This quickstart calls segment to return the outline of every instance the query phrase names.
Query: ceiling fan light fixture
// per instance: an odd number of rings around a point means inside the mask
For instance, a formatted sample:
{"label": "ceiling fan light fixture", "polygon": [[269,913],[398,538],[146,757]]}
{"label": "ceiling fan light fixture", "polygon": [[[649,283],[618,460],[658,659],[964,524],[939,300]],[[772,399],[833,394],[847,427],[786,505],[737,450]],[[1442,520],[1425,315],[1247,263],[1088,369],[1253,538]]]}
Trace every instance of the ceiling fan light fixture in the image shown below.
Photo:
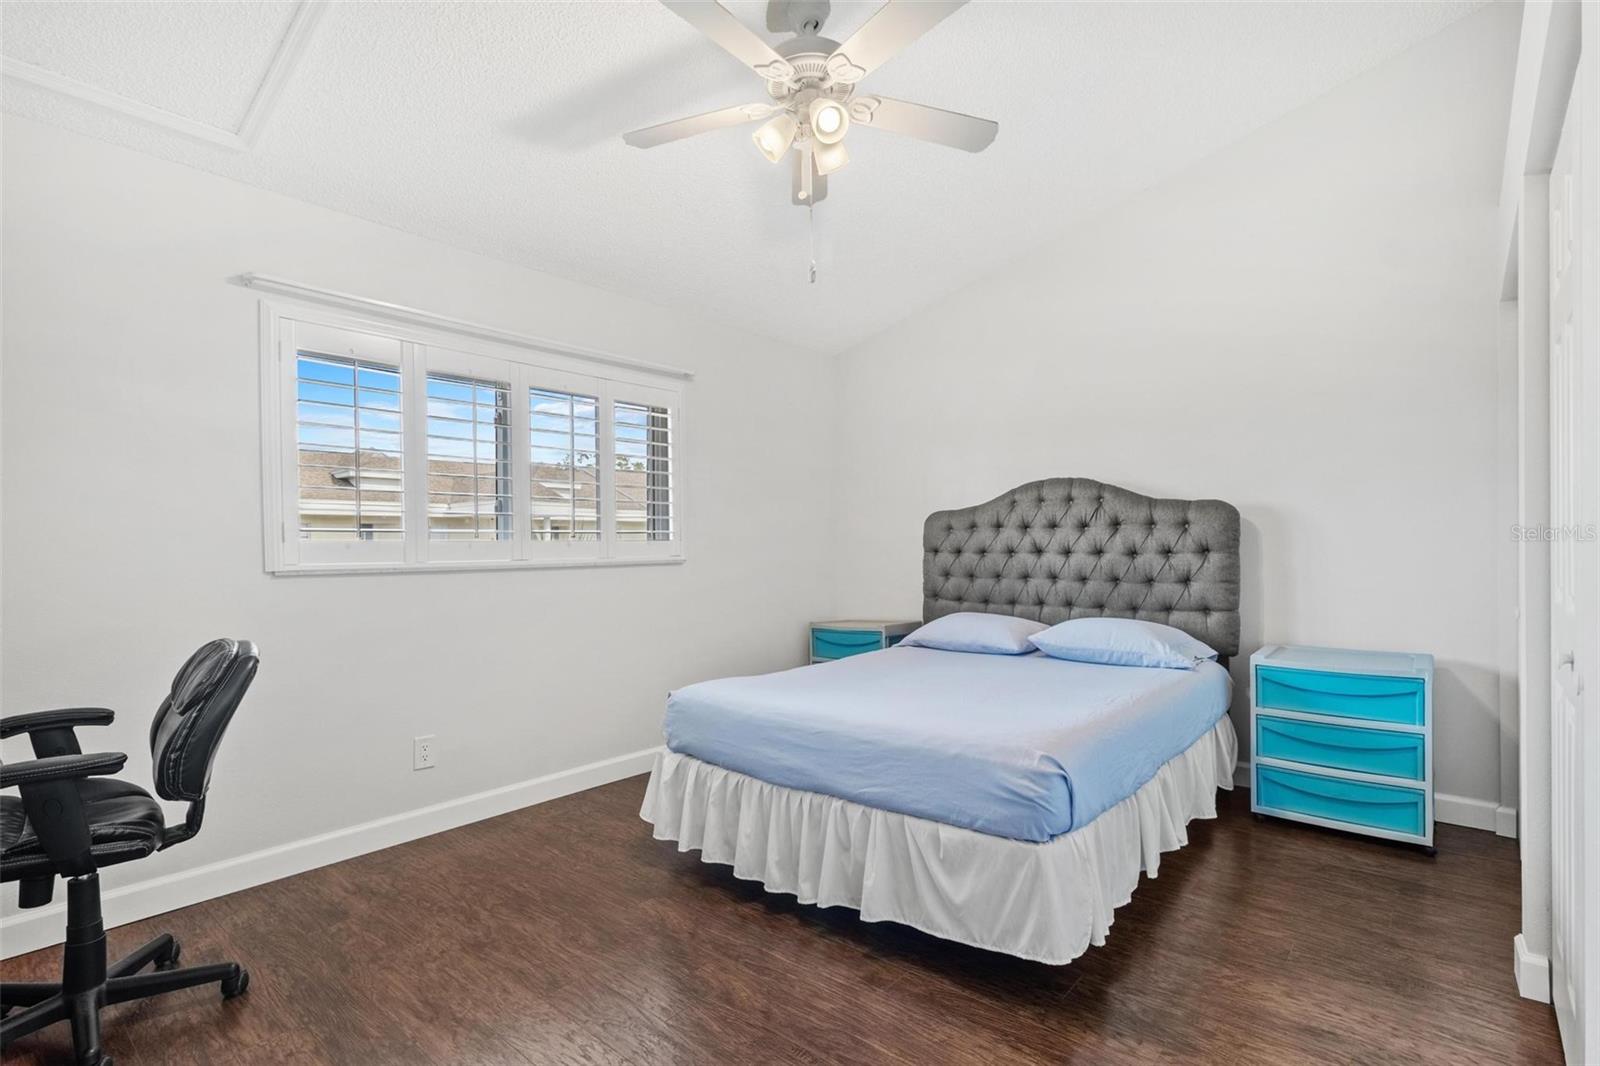
{"label": "ceiling fan light fixture", "polygon": [[816,169],[819,174],[825,176],[842,169],[849,161],[849,155],[843,143],[820,143],[815,146],[813,156]]}
{"label": "ceiling fan light fixture", "polygon": [[797,123],[794,117],[786,112],[781,112],[757,129],[753,136],[753,140],[759,151],[771,162],[775,164],[781,161],[793,142],[797,129]]}
{"label": "ceiling fan light fixture", "polygon": [[828,174],[848,165],[849,157],[842,144],[850,128],[857,124],[971,152],[984,151],[997,136],[997,122],[887,97],[854,95],[861,81],[966,4],[968,0],[887,0],[842,43],[823,35],[832,0],[767,0],[768,30],[797,34],[776,47],[752,30],[720,0],[661,0],[662,4],[764,81],[767,99],[657,124],[624,134],[625,144],[646,149],[736,125],[762,123],[752,139],[765,158],[775,165],[794,155],[792,203],[807,207],[827,197]]}
{"label": "ceiling fan light fixture", "polygon": [[809,108],[809,124],[814,138],[821,144],[828,145],[837,144],[844,138],[849,126],[849,115],[844,105],[836,99],[823,96],[812,101]]}

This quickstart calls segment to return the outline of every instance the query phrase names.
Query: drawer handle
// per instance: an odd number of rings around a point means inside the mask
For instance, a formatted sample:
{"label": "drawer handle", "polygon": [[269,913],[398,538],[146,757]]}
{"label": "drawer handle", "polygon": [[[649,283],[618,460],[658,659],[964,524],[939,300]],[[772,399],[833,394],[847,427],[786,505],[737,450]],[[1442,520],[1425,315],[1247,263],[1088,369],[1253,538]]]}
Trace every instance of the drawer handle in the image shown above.
{"label": "drawer handle", "polygon": [[1296,691],[1318,694],[1331,694],[1352,696],[1358,698],[1369,698],[1412,695],[1417,692],[1417,686],[1410,682],[1394,689],[1366,692],[1354,692],[1342,691],[1336,688],[1315,688],[1297,685],[1282,679],[1282,675],[1268,674],[1266,680],[1274,684]]}
{"label": "drawer handle", "polygon": [[1385,751],[1414,750],[1415,746],[1414,742],[1404,741],[1386,744],[1380,743],[1341,743],[1337,741],[1316,739],[1299,735],[1291,731],[1269,726],[1262,726],[1266,731],[1280,736],[1321,747],[1334,748],[1345,750],[1370,751]]}
{"label": "drawer handle", "polygon": [[1320,791],[1313,788],[1299,786],[1280,779],[1268,776],[1271,781],[1279,787],[1311,797],[1360,804],[1364,806],[1406,807],[1415,806],[1418,799],[1405,799],[1361,798]]}

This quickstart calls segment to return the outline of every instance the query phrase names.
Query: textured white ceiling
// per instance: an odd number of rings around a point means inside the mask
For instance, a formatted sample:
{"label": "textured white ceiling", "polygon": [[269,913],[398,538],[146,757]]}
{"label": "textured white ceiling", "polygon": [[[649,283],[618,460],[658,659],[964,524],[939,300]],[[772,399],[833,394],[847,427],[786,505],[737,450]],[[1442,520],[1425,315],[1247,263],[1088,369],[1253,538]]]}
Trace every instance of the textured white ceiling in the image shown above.
{"label": "textured white ceiling", "polygon": [[6,56],[210,125],[232,129],[240,124],[290,21],[294,4],[234,3],[110,3],[64,0],[46,3],[8,2],[0,10],[0,39]]}
{"label": "textured white ceiling", "polygon": [[[740,127],[644,151],[622,145],[623,130],[763,97],[761,81],[654,2],[331,4],[259,141],[249,152],[232,152],[7,78],[4,109],[486,254],[661,302],[677,302],[765,334],[829,352],[850,346],[1032,248],[1077,220],[1168,176],[1468,14],[1482,3],[976,3],[958,12],[864,82],[867,90],[997,119],[1001,132],[990,149],[976,156],[861,128],[848,139],[852,158],[815,212],[823,265],[816,285],[807,284],[807,211],[789,204],[789,170],[765,163]],[[189,117],[232,128],[248,105],[292,12],[293,4],[29,3],[5,3],[0,31],[3,54]],[[836,0],[825,33],[842,40],[879,5]],[[764,34],[763,2],[727,5]]]}

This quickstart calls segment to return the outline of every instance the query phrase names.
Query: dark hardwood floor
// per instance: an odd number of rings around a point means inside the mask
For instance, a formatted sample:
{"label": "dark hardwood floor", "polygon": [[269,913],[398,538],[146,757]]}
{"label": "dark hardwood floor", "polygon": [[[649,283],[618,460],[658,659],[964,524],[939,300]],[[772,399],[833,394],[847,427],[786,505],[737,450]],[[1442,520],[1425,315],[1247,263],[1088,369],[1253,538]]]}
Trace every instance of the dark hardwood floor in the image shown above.
{"label": "dark hardwood floor", "polygon": [[[249,994],[226,1005],[209,989],[107,1009],[106,1044],[120,1066],[249,1063],[1037,1063],[1559,1063],[1561,1053],[1550,1008],[1517,998],[1509,966],[1519,904],[1516,845],[1486,833],[1440,826],[1438,859],[1371,841],[1251,818],[1245,792],[1233,792],[1220,819],[1191,826],[1191,846],[1171,856],[1118,915],[1108,943],[1066,967],[1048,967],[949,944],[900,926],[860,923],[849,910],[820,911],[764,892],[653,839],[637,814],[645,780],[639,777],[185,909],[110,933],[113,958],[166,929],[183,941],[185,965],[236,958],[253,972]],[[69,1033],[61,1025],[18,1043],[7,1063],[70,1063]],[[0,964],[0,980],[48,979],[58,963],[55,948]]]}

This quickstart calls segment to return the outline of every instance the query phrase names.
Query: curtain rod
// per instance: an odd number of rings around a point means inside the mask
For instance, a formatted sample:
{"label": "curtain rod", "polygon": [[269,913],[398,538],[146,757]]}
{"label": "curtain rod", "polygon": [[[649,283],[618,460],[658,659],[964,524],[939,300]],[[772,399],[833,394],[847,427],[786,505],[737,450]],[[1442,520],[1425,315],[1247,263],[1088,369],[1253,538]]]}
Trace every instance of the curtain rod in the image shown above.
{"label": "curtain rod", "polygon": [[694,378],[693,371],[548,340],[442,315],[416,308],[256,273],[244,273],[229,280],[244,287],[372,314],[424,327],[435,328],[528,349],[574,357],[618,367],[685,380]]}

